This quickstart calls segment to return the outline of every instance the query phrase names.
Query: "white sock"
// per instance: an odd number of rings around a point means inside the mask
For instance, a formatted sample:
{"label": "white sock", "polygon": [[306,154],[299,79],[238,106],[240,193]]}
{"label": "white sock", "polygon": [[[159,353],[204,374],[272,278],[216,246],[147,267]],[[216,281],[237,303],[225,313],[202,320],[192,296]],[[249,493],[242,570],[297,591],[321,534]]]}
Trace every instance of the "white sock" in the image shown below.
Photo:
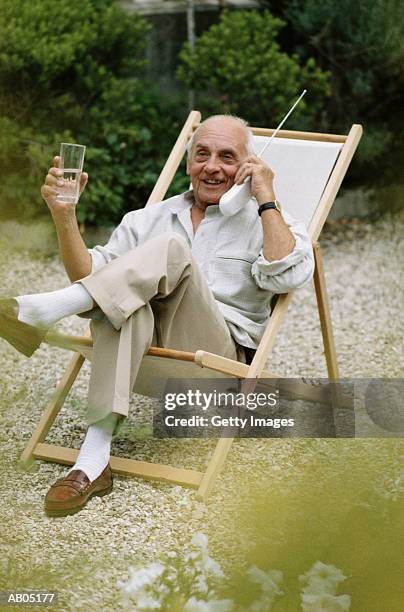
{"label": "white sock", "polygon": [[112,437],[119,416],[113,412],[109,416],[98,422],[89,426],[75,465],[69,470],[68,474],[73,470],[83,470],[91,482],[95,480],[103,471],[109,462]]}
{"label": "white sock", "polygon": [[94,306],[94,302],[91,296],[81,283],[75,283],[68,287],[52,292],[19,296],[16,299],[19,305],[19,310],[18,319],[21,321],[30,325],[46,329],[50,327],[63,318],[75,314],[79,314],[91,310]]}

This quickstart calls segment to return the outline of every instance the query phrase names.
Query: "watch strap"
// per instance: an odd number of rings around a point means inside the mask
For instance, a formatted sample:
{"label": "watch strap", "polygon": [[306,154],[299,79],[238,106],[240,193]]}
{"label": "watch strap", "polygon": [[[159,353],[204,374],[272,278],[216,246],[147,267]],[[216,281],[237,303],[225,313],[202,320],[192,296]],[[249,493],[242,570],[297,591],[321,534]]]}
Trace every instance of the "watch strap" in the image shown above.
{"label": "watch strap", "polygon": [[276,201],[270,201],[272,202],[267,202],[260,205],[258,209],[258,213],[260,217],[264,211],[267,210],[273,209],[278,211],[279,213],[280,211],[280,207],[278,202]]}

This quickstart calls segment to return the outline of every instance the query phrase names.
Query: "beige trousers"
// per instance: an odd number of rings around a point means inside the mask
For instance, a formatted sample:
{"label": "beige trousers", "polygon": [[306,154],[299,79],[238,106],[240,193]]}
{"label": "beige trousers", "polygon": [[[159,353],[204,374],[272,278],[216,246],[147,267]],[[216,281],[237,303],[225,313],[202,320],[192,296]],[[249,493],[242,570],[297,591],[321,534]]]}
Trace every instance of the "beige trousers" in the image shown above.
{"label": "beige trousers", "polygon": [[88,399],[87,419],[90,424],[106,417],[112,412],[122,416],[116,431],[121,427],[122,421],[128,414],[130,396],[143,356],[151,345],[187,351],[206,350],[233,359],[237,359],[237,345],[231,336],[225,321],[201,271],[193,260],[188,244],[179,234],[165,233],[148,241],[107,264],[96,272],[80,281],[106,316],[103,320],[92,320],[93,354]]}

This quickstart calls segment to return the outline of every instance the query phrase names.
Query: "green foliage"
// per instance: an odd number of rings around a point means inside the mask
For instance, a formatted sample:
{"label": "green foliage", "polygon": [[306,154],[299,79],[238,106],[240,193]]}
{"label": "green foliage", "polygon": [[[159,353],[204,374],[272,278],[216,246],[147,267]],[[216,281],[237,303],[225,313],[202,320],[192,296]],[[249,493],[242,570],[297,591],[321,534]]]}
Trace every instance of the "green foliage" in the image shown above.
{"label": "green foliage", "polygon": [[3,169],[2,194],[2,216],[20,216],[27,219],[47,209],[39,192],[45,174],[62,141],[87,144],[85,167],[89,174],[89,185],[78,206],[79,220],[97,224],[117,222],[125,211],[143,206],[165,157],[167,148],[171,147],[177,131],[174,102],[163,111],[160,93],[142,79],[144,67],[143,52],[150,26],[141,16],[128,14],[118,8],[113,0],[84,0],[62,3],[51,0],[0,0],[0,159]]}
{"label": "green foliage", "polygon": [[283,14],[289,21],[294,31],[295,41],[294,48],[302,58],[314,54],[321,68],[331,72],[331,95],[327,108],[327,128],[336,131],[346,131],[353,122],[362,122],[365,128],[363,141],[358,153],[362,163],[357,167],[362,181],[364,171],[370,177],[386,181],[397,180],[397,168],[402,160],[402,136],[404,125],[404,115],[402,109],[403,92],[404,32],[404,5],[401,0],[362,0],[358,2],[325,0],[320,3],[315,0],[293,0],[284,9]]}
{"label": "green foliage", "polygon": [[185,45],[180,55],[182,63],[177,72],[178,79],[186,85],[195,89],[199,96],[199,104],[206,113],[228,112],[241,115],[253,124],[269,125],[277,123],[303,88],[307,88],[310,93],[307,101],[303,100],[290,120],[289,127],[295,125],[306,128],[318,125],[319,116],[329,89],[327,73],[320,70],[312,58],[308,58],[305,64],[301,64],[297,55],[290,56],[281,51],[277,38],[284,22],[274,17],[270,12],[245,11],[223,12],[219,23],[214,25],[199,38],[194,50]]}

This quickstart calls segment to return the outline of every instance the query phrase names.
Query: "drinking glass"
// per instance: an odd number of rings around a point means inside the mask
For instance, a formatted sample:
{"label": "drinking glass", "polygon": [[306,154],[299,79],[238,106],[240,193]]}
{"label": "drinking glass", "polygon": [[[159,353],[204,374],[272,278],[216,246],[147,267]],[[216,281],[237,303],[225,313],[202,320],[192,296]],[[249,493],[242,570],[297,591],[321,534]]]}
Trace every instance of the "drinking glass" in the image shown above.
{"label": "drinking glass", "polygon": [[58,194],[55,199],[60,202],[64,202],[76,204],[78,202],[80,193],[80,180],[82,172],[86,147],[84,145],[65,143],[61,143],[59,168],[63,171],[64,186],[58,188]]}

